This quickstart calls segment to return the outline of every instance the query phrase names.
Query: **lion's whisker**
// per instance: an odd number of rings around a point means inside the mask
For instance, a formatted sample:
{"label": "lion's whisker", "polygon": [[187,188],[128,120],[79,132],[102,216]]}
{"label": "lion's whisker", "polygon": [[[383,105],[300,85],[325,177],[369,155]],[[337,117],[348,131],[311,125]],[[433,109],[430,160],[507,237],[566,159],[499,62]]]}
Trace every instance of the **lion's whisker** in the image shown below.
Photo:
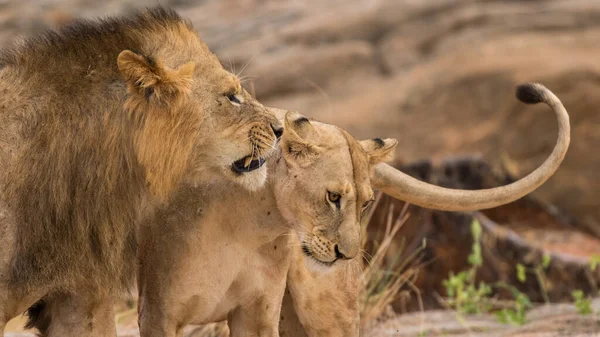
{"label": "lion's whisker", "polygon": [[270,147],[271,149],[276,150],[277,148],[273,145],[265,142],[265,141],[261,139],[257,139],[255,140],[265,145],[266,146]]}

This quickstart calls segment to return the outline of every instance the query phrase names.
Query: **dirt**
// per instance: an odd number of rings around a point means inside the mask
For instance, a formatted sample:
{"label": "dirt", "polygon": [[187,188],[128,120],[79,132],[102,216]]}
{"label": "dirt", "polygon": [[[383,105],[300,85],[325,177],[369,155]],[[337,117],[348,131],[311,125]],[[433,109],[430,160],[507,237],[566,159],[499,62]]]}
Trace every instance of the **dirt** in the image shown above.
{"label": "dirt", "polygon": [[[399,315],[381,322],[363,332],[363,337],[440,337],[457,336],[480,337],[587,337],[600,336],[600,298],[592,302],[592,307],[598,314],[580,315],[572,304],[555,304],[539,306],[528,313],[526,323],[521,326],[500,323],[494,315],[460,315],[455,312],[446,310],[432,310]],[[118,318],[118,337],[139,337],[134,314],[128,313]],[[191,326],[185,330],[184,337],[195,337],[224,336],[206,334],[207,329]],[[6,332],[5,337],[34,337],[34,333],[24,332]],[[210,331],[215,331],[211,325]]]}
{"label": "dirt", "polygon": [[[522,105],[513,97],[514,86],[523,81],[540,81],[553,90],[569,110],[572,126],[572,144],[560,171],[533,195],[576,217],[596,237],[600,237],[600,156],[597,148],[600,143],[600,94],[600,44],[600,2],[593,0],[476,1],[472,0],[330,0],[287,1],[265,0],[160,0],[61,0],[7,1],[0,1],[0,44],[7,44],[18,37],[61,25],[80,17],[87,18],[124,13],[158,3],[173,7],[192,21],[202,36],[226,66],[246,77],[245,84],[264,103],[297,110],[306,115],[342,126],[358,137],[397,137],[400,143],[397,155],[404,163],[431,157],[436,161],[451,155],[480,154],[486,161],[507,168],[517,177],[523,176],[540,164],[550,152],[556,138],[556,121],[547,107]],[[541,331],[538,336],[555,336]]]}
{"label": "dirt", "polygon": [[[415,313],[402,315],[384,322],[364,333],[366,337],[381,337],[385,336],[404,337],[430,337],[453,336],[486,337],[525,337],[600,336],[600,315],[580,315],[572,305],[560,304],[546,306],[541,306],[531,311],[528,315],[528,322],[521,326],[513,326],[499,323],[495,316],[489,315],[461,316],[454,312],[442,310],[428,311],[424,313]],[[593,307],[600,308],[600,301],[594,301]]]}

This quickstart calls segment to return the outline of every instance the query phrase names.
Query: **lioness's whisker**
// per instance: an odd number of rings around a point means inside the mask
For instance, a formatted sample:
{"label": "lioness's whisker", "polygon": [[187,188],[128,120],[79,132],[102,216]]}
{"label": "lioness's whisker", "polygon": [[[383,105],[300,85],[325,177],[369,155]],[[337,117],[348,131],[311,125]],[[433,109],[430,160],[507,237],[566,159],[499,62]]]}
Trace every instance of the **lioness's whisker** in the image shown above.
{"label": "lioness's whisker", "polygon": [[258,53],[256,54],[250,58],[242,68],[238,74],[235,75],[238,77],[239,77],[250,63],[252,62],[255,57],[259,55]]}
{"label": "lioness's whisker", "polygon": [[253,80],[259,78],[259,76],[245,75],[247,76],[243,76],[238,78],[240,82],[241,83],[242,83],[247,80]]}

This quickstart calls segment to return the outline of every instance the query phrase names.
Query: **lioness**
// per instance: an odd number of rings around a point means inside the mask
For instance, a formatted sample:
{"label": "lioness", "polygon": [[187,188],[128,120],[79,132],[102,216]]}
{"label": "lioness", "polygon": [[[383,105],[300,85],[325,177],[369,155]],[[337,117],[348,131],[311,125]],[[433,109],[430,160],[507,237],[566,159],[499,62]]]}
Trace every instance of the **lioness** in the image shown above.
{"label": "lioness", "polygon": [[[155,215],[140,231],[139,317],[141,337],[178,336],[182,328],[191,323],[200,324],[228,319],[232,336],[277,336],[280,308],[290,264],[290,232],[292,224],[299,224],[302,249],[313,265],[325,268],[334,264],[350,272],[358,269],[359,238],[361,215],[374,198],[369,177],[371,167],[389,157],[397,144],[397,140],[368,140],[360,143],[343,130],[335,126],[313,122],[302,116],[288,114],[281,140],[281,151],[267,163],[270,176],[266,188],[251,192],[231,184],[226,188],[216,188],[210,184],[182,189],[169,205],[158,210]],[[332,320],[324,322],[321,336],[358,336],[358,309],[357,294],[359,279],[348,279],[346,289],[353,285],[356,291],[348,291],[347,297],[338,299],[344,308],[355,311],[355,316],[331,316]],[[298,293],[303,310],[312,310],[328,299],[319,299],[310,304]],[[303,277],[302,268],[294,267],[294,277]],[[290,287],[293,297],[297,288]]]}
{"label": "lioness", "polygon": [[238,184],[242,189],[255,190],[264,184],[266,177],[265,159],[271,154],[282,129],[280,121],[242,88],[237,77],[226,71],[189,24],[174,12],[158,7],[126,17],[93,22],[79,22],[55,32],[48,32],[2,51],[0,55],[0,230],[0,335],[9,319],[29,308],[30,324],[49,336],[115,336],[115,330],[111,299],[133,283],[136,267],[137,223],[158,205],[168,203],[171,196],[183,186],[209,181]]}
{"label": "lioness", "polygon": [[[190,323],[201,324],[228,319],[232,336],[277,336],[281,302],[287,281],[296,315],[309,336],[357,336],[359,331],[357,298],[360,281],[356,279],[357,257],[360,247],[360,218],[373,199],[372,181],[397,196],[398,181],[394,181],[399,173],[379,164],[389,158],[397,144],[397,140],[377,138],[359,142],[339,127],[310,121],[305,117],[287,113],[279,153],[267,164],[270,177],[265,189],[253,192],[231,186],[219,189],[206,185],[179,191],[172,204],[157,211],[156,216],[141,228],[140,242],[139,307],[141,337],[178,337],[183,327]],[[523,180],[499,189],[476,191],[437,190],[412,178],[400,181],[400,186],[426,186],[426,190],[409,190],[412,200],[447,209],[471,209],[506,203],[538,185],[555,171],[565,153],[569,137],[568,115],[559,100],[543,86],[527,84],[519,87],[518,98],[528,103],[547,102],[559,117],[559,140],[548,162]],[[291,230],[298,234],[301,250],[308,259],[297,258],[298,247],[289,247]],[[476,198],[469,203],[456,196],[490,192],[488,198]],[[330,271],[332,266],[336,266],[334,278],[321,278],[310,269]],[[455,193],[442,204],[436,204],[435,194]],[[520,187],[516,193],[513,186]],[[309,268],[303,264],[307,259]]]}

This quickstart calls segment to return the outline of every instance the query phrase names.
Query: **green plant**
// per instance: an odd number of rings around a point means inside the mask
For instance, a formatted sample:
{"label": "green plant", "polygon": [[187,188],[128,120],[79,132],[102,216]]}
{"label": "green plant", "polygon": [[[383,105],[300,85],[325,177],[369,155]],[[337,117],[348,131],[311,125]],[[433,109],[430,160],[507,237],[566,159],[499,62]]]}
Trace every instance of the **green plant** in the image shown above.
{"label": "green plant", "polygon": [[[494,312],[500,321],[506,324],[512,324],[521,325],[526,323],[526,312],[532,308],[532,304],[527,295],[522,293],[513,286],[502,283],[498,283],[491,285],[481,282],[477,286],[476,281],[477,269],[484,264],[482,253],[481,244],[480,242],[482,233],[481,224],[475,219],[471,224],[471,234],[473,238],[473,242],[471,252],[468,258],[470,268],[455,274],[451,272],[448,278],[443,282],[447,295],[446,301],[448,305],[456,310],[460,313],[469,314],[488,313],[494,310],[494,302],[491,297],[493,287],[508,289],[515,300]],[[520,282],[525,282],[527,278],[527,268],[521,264],[517,264],[517,277]],[[550,265],[550,257],[545,255],[542,261],[542,265],[536,268],[539,281],[544,268],[545,269]]]}
{"label": "green plant", "polygon": [[482,282],[477,285],[475,283],[475,276],[474,269],[461,272],[455,275],[451,273],[447,281],[445,279],[443,283],[449,298],[448,303],[458,311],[461,313],[472,314],[487,312],[490,310],[490,302],[488,299],[492,292],[492,287]]}
{"label": "green plant", "polygon": [[511,307],[503,308],[495,313],[497,317],[498,317],[499,321],[505,324],[523,325],[527,322],[526,317],[526,312],[533,307],[533,306],[528,296],[517,289],[514,286],[502,283],[497,283],[496,287],[507,289],[511,293],[514,298],[514,302]]}
{"label": "green plant", "polygon": [[471,224],[471,234],[473,238],[472,250],[468,257],[468,261],[471,266],[468,270],[462,271],[455,275],[451,272],[448,279],[442,282],[446,290],[448,298],[448,304],[461,313],[472,314],[486,312],[490,311],[490,304],[489,297],[492,292],[492,287],[482,282],[477,285],[475,280],[477,268],[483,264],[483,258],[481,252],[481,246],[480,242],[482,231],[480,223],[475,219]]}
{"label": "green plant", "polygon": [[549,254],[544,254],[540,265],[537,265],[533,268],[527,268],[523,265],[519,263],[516,268],[518,282],[525,283],[527,279],[527,273],[529,272],[534,274],[535,276],[545,303],[550,303],[549,298],[546,287],[546,276],[545,272],[549,267],[551,262],[551,258]]}
{"label": "green plant", "polygon": [[[574,301],[574,304],[579,314],[583,315],[587,315],[593,313],[593,310],[591,304],[591,299],[589,296],[585,296],[584,292],[579,289],[575,289],[571,294]],[[590,269],[593,273],[600,264],[600,255],[592,255],[590,259]]]}
{"label": "green plant", "polygon": [[587,315],[592,313],[593,311],[591,305],[591,299],[585,296],[585,295],[582,290],[577,289],[579,290],[574,290],[571,294],[575,302],[574,304],[577,309],[578,313],[582,315]]}

